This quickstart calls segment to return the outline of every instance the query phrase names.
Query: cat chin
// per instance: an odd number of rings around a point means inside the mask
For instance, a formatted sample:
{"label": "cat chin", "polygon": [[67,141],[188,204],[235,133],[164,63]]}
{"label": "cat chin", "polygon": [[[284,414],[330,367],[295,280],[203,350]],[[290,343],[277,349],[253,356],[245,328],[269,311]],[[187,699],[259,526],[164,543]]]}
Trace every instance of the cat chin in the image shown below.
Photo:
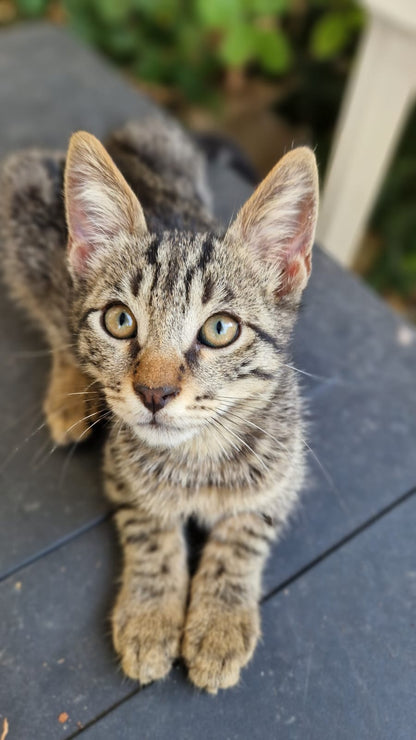
{"label": "cat chin", "polygon": [[137,426],[132,430],[138,438],[149,446],[157,448],[173,448],[190,439],[195,436],[198,431],[196,427],[183,429],[175,428],[170,429],[166,426],[155,426],[148,424]]}

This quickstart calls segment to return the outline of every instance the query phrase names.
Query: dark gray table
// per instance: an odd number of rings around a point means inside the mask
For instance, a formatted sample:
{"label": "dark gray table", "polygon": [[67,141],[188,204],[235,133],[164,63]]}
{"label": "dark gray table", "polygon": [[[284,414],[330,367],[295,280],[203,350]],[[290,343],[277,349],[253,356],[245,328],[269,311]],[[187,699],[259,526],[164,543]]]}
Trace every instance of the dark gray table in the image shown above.
{"label": "dark gray table", "polygon": [[[12,740],[84,737],[98,740],[148,738],[210,739],[271,738],[309,740],[412,740],[415,736],[416,695],[416,641],[415,634],[416,568],[415,526],[416,522],[416,334],[357,280],[340,269],[318,249],[294,343],[294,365],[311,375],[302,376],[310,412],[310,471],[301,509],[284,541],[273,552],[264,577],[263,639],[239,686],[214,698],[193,689],[179,664],[165,682],[140,689],[121,675],[110,643],[108,617],[119,566],[119,553],[100,487],[99,464],[101,439],[73,453],[53,451],[42,423],[41,402],[49,359],[42,339],[0,291],[1,385],[0,467],[0,721],[7,716]],[[71,131],[84,127],[101,137],[114,125],[149,112],[153,107],[98,58],[65,33],[40,25],[0,33],[0,157],[17,147],[36,145],[65,147]],[[223,164],[210,164],[218,217],[228,221],[252,188]]]}

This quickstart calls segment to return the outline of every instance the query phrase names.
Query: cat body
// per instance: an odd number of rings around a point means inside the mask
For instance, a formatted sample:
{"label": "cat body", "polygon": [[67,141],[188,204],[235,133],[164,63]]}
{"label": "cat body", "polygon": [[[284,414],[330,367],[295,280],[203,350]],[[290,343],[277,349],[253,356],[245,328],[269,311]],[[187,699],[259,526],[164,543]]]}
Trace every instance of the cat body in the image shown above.
{"label": "cat body", "polygon": [[[317,205],[317,178],[313,155],[305,148],[288,153],[259,187],[224,234],[213,220],[201,156],[180,128],[161,119],[129,125],[111,135],[106,150],[90,134],[78,133],[71,140],[65,171],[65,211],[61,196],[66,158],[61,153],[27,152],[10,157],[3,170],[1,215],[5,277],[15,297],[44,329],[53,353],[52,373],[44,410],[56,443],[83,440],[102,416],[112,420],[104,455],[104,486],[113,505],[124,559],[122,585],[112,616],[114,643],[126,674],[145,683],[166,675],[175,656],[183,655],[193,682],[211,693],[236,683],[258,640],[261,572],[272,541],[281,533],[296,502],[305,469],[301,403],[294,371],[289,364],[288,346],[302,291],[309,275]],[[192,516],[210,531],[196,573],[190,581],[182,526]]]}

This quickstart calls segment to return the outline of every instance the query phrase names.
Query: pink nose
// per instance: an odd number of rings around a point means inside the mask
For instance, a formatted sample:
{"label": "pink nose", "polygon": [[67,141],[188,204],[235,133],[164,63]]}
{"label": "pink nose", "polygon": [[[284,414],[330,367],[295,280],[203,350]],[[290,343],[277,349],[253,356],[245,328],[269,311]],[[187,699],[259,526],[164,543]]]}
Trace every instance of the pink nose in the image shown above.
{"label": "pink nose", "polygon": [[174,398],[179,394],[180,388],[167,386],[156,388],[151,388],[134,382],[133,386],[136,393],[140,398],[144,405],[154,414],[163,408]]}

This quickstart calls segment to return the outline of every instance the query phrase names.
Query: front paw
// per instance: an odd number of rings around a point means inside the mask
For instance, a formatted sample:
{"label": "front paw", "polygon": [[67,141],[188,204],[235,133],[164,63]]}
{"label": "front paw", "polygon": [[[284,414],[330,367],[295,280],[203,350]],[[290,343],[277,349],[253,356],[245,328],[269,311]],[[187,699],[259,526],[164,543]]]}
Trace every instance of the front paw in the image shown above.
{"label": "front paw", "polygon": [[138,681],[142,684],[146,684],[164,677],[169,673],[174,659],[179,656],[184,619],[184,607],[176,602],[160,604],[151,607],[132,601],[127,602],[123,599],[115,607],[112,619],[114,647],[120,656],[123,670],[127,676]]}
{"label": "front paw", "polygon": [[209,604],[203,603],[194,608],[191,607],[187,618],[182,649],[182,655],[187,665],[190,679],[197,686],[215,695],[220,688],[225,689],[238,683],[241,669],[252,657],[260,632],[260,624],[258,607],[242,607],[228,608],[221,603],[214,602]]}

